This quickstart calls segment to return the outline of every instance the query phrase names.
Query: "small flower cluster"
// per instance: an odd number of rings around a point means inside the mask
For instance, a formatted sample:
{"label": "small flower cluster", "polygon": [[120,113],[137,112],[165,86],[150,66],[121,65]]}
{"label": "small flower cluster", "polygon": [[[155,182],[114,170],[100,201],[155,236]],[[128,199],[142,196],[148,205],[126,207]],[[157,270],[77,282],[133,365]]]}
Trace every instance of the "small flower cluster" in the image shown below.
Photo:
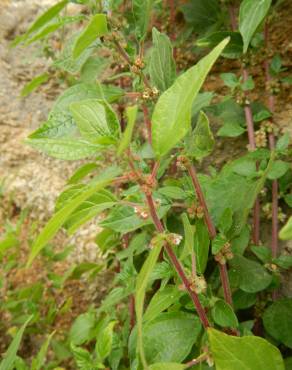
{"label": "small flower cluster", "polygon": [[219,263],[223,265],[227,263],[226,262],[227,260],[231,260],[234,256],[232,251],[231,248],[231,244],[228,242],[226,242],[221,250],[215,255],[214,259]]}
{"label": "small flower cluster", "polygon": [[189,163],[189,161],[188,157],[184,156],[185,155],[181,155],[177,157],[177,161],[176,163],[178,168],[184,171],[185,171]]}
{"label": "small flower cluster", "polygon": [[205,293],[207,288],[207,283],[204,277],[202,276],[196,276],[196,277],[192,279],[190,287],[192,291],[196,293],[197,294]]}
{"label": "small flower cluster", "polygon": [[181,242],[183,238],[180,234],[173,233],[169,233],[167,236],[167,241],[172,245],[178,246]]}
{"label": "small flower cluster", "polygon": [[278,80],[274,79],[271,80],[266,82],[266,88],[269,93],[273,95],[276,95],[280,93],[280,82]]}
{"label": "small flower cluster", "polygon": [[144,207],[140,206],[134,206],[133,209],[134,209],[134,213],[137,214],[138,217],[144,220],[146,220],[149,216],[148,210]]}
{"label": "small flower cluster", "polygon": [[200,219],[204,217],[204,211],[202,206],[196,206],[194,203],[193,205],[187,208],[187,212],[189,216],[191,219],[198,218]]}
{"label": "small flower cluster", "polygon": [[131,67],[131,72],[138,75],[142,72],[141,71],[145,66],[145,64],[143,60],[139,57],[138,56]]}
{"label": "small flower cluster", "polygon": [[155,87],[151,88],[147,88],[143,91],[142,95],[142,99],[148,101],[146,100],[151,100],[156,99],[159,94],[159,90]]}
{"label": "small flower cluster", "polygon": [[[268,202],[262,208],[264,214],[267,219],[272,219],[272,204]],[[287,216],[283,211],[281,207],[278,207],[278,220],[283,223],[286,220]]]}

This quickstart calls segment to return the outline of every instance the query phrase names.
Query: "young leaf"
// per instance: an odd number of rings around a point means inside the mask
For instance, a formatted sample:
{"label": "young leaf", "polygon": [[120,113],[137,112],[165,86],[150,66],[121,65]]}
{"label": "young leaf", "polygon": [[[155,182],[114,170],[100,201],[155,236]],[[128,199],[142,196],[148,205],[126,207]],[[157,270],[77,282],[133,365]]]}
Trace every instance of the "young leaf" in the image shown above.
{"label": "young leaf", "polygon": [[29,137],[25,142],[34,148],[43,152],[52,157],[65,160],[74,160],[86,158],[91,157],[97,154],[97,152],[101,150],[100,146],[88,142],[84,140],[72,139],[53,139],[45,138],[43,139],[39,138],[35,138]]}
{"label": "young leaf", "polygon": [[203,274],[206,268],[208,259],[209,250],[209,246],[210,242],[208,230],[203,220],[199,219],[200,220],[197,220],[195,225],[196,229],[194,240],[194,246],[196,258],[196,263],[197,271],[199,274]]}
{"label": "young leaf", "polygon": [[192,104],[200,89],[209,71],[230,39],[225,39],[212,51],[208,55],[202,59],[194,66],[178,77],[172,86],[161,95],[155,106],[152,118],[152,128],[153,148],[157,157],[163,156],[177,144],[186,134],[190,128]]}
{"label": "young leaf", "polygon": [[234,123],[230,122],[225,122],[222,127],[218,130],[217,134],[218,136],[227,137],[235,137],[239,136],[245,132],[246,130],[237,123],[235,121]]}
{"label": "young leaf", "polygon": [[79,129],[82,136],[87,140],[95,144],[110,144],[115,142],[120,132],[120,127],[118,119],[115,113],[106,101],[90,99],[88,100],[84,100],[80,102],[71,104],[70,109]]}
{"label": "young leaf", "polygon": [[212,317],[215,323],[220,326],[223,327],[229,327],[233,328],[238,327],[238,321],[236,316],[231,306],[225,302],[226,301],[219,299],[221,300],[216,301],[215,305],[213,306],[211,311]]}
{"label": "young leaf", "polygon": [[33,359],[32,363],[31,370],[42,370],[46,361],[46,357],[47,353],[51,340],[55,333],[55,331],[50,334],[42,345],[36,357],[36,358]]}
{"label": "young leaf", "polygon": [[271,169],[268,174],[268,179],[273,180],[277,179],[283,176],[288,170],[291,166],[290,163],[282,161],[283,160],[276,160],[273,164]]}
{"label": "young leaf", "polygon": [[231,336],[210,328],[208,331],[208,335],[210,343],[211,352],[215,362],[216,370],[284,370],[284,363],[280,351],[274,346],[264,339],[256,336],[248,336],[240,338],[239,337]]}
{"label": "young leaf", "polygon": [[67,182],[68,185],[70,185],[78,183],[85,177],[90,173],[98,168],[97,164],[95,163],[86,163],[86,164],[77,169],[69,179]]}
{"label": "young leaf", "polygon": [[127,149],[130,144],[132,137],[134,127],[136,119],[138,108],[137,104],[134,106],[128,107],[126,108],[127,126],[124,132],[123,132],[119,147],[118,148],[117,154],[120,156],[125,149]]}
{"label": "young leaf", "polygon": [[148,281],[152,271],[156,263],[163,245],[164,241],[162,240],[156,244],[150,252],[140,271],[136,281],[135,304],[135,308],[137,321],[138,335],[138,351],[141,357],[142,362],[144,367],[147,368],[147,364],[144,351],[142,334],[143,332],[142,326],[143,318],[143,311],[145,295]]}
{"label": "young leaf", "polygon": [[72,213],[77,207],[96,192],[100,190],[110,183],[110,180],[105,180],[88,185],[87,187],[80,190],[80,194],[75,197],[70,201],[61,209],[53,216],[43,229],[33,244],[29,257],[27,264],[29,266],[45,245],[50,241]]}
{"label": "young leaf", "polygon": [[288,240],[292,239],[292,217],[290,217],[287,222],[284,226],[280,231],[279,235],[281,240]]}
{"label": "young leaf", "polygon": [[32,79],[29,83],[27,83],[21,91],[21,96],[24,97],[28,96],[28,95],[36,89],[42,84],[48,81],[49,77],[50,76],[46,73],[42,73],[44,74],[41,74]]}
{"label": "young leaf", "polygon": [[80,347],[75,346],[72,342],[70,345],[70,347],[74,357],[75,363],[76,361],[77,367],[81,370],[91,370],[95,367],[94,366],[91,355],[90,354],[88,351]]}
{"label": "young leaf", "polygon": [[153,2],[153,0],[132,0],[132,10],[135,22],[135,34],[138,40],[141,41],[144,39],[147,33],[149,21],[150,19]]}
{"label": "young leaf", "polygon": [[188,155],[192,156],[198,160],[200,160],[207,156],[212,152],[215,142],[214,138],[209,125],[209,120],[205,113],[202,110],[199,115],[198,121],[195,128],[191,134],[186,138],[186,148]]}
{"label": "young leaf", "polygon": [[287,346],[287,347],[292,348],[292,298],[284,298],[279,300],[272,303],[272,305],[267,308],[263,316],[263,321],[265,329],[268,333],[270,335],[274,338]]}
{"label": "young leaf", "polygon": [[187,255],[191,256],[195,253],[194,248],[194,236],[196,227],[190,224],[189,218],[188,217],[186,213],[185,212],[182,216],[182,218],[184,229],[184,236],[185,242],[184,249],[182,253],[181,258],[182,259]]}
{"label": "young leaf", "polygon": [[80,345],[91,339],[92,339],[93,331],[96,325],[96,319],[94,313],[90,312],[86,312],[88,313],[81,314],[77,317],[73,323],[73,324],[70,329],[69,336],[70,342],[74,344],[75,345]]}
{"label": "young leaf", "polygon": [[239,30],[242,36],[243,40],[243,52],[246,53],[251,40],[258,27],[261,23],[267,14],[273,0],[243,0],[240,6],[239,17]]}
{"label": "young leaf", "polygon": [[175,62],[173,56],[173,52],[171,43],[169,39],[166,34],[160,33],[156,28],[152,28],[152,33],[153,47],[150,62],[150,74],[151,80],[153,84],[159,91],[163,92],[171,86],[174,81],[176,74],[176,69]]}
{"label": "young leaf", "polygon": [[77,39],[74,46],[73,52],[73,56],[75,59],[79,57],[85,49],[89,46],[98,38],[105,35],[108,32],[106,15],[104,14],[95,14],[91,19],[89,23]]}
{"label": "young leaf", "polygon": [[290,137],[289,133],[286,132],[284,135],[279,138],[276,144],[276,150],[279,151],[283,151],[287,149],[289,145],[290,141]]}
{"label": "young leaf", "polygon": [[60,13],[63,8],[67,5],[68,1],[69,0],[65,0],[58,3],[51,7],[33,22],[33,23],[26,32],[26,33],[18,38],[15,39],[12,45],[15,46],[19,43],[27,39],[29,35],[30,35],[40,29]]}
{"label": "young leaf", "polygon": [[103,329],[101,333],[98,334],[96,341],[95,351],[96,355],[98,361],[102,363],[109,355],[112,349],[113,335],[113,330],[116,323],[116,321],[112,321]]}
{"label": "young leaf", "polygon": [[8,349],[4,355],[2,360],[0,364],[0,370],[12,370],[14,367],[14,361],[16,360],[17,354],[22,338],[22,337],[27,326],[31,320],[33,316],[30,316],[22,326],[17,332],[14,338],[8,348]]}
{"label": "young leaf", "polygon": [[233,271],[238,274],[239,282],[239,288],[248,293],[253,293],[261,291],[265,289],[269,286],[272,281],[272,277],[266,270],[263,266],[256,262],[248,259],[242,256],[236,255],[230,262]]}
{"label": "young leaf", "polygon": [[182,293],[174,286],[167,286],[162,289],[160,289],[155,293],[150,302],[143,317],[144,322],[153,320],[154,319],[162,312],[176,302],[177,302]]}

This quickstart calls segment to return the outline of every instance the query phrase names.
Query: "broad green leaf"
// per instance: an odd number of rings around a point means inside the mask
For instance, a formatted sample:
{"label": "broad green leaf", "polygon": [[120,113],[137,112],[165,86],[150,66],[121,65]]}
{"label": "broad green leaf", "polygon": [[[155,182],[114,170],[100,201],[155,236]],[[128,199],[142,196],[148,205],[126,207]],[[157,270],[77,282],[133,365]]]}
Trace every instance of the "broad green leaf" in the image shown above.
{"label": "broad green leaf", "polygon": [[235,238],[231,240],[231,245],[233,253],[240,255],[244,255],[243,254],[249,243],[250,237],[250,230],[247,224],[245,227],[243,227],[239,235],[235,237]]}
{"label": "broad green leaf", "polygon": [[[148,363],[153,364],[163,362],[172,362],[179,363],[183,362],[190,352],[193,346],[199,338],[202,327],[199,319],[196,315],[183,312],[173,312],[162,313],[155,319],[144,324],[143,327],[143,340],[145,355]],[[135,353],[135,335],[136,330],[133,330],[129,343],[131,358]]]}
{"label": "broad green leaf", "polygon": [[272,303],[265,311],[263,317],[263,321],[265,329],[273,338],[282,343],[287,347],[292,348],[292,298],[284,298],[279,300]]}
{"label": "broad green leaf", "polygon": [[233,259],[229,262],[234,273],[238,274],[239,280],[239,288],[248,293],[253,293],[261,291],[265,289],[269,286],[272,281],[272,277],[261,264],[243,257],[244,256],[235,255]]}
{"label": "broad green leaf", "polygon": [[49,77],[50,76],[46,73],[42,73],[44,74],[41,74],[32,79],[29,83],[27,83],[21,91],[21,96],[24,97],[28,96],[28,95],[36,89],[42,84],[48,81]]}
{"label": "broad green leaf", "polygon": [[10,344],[7,350],[3,356],[3,358],[0,364],[0,370],[12,370],[14,367],[14,363],[16,359],[17,355],[17,352],[21,343],[22,337],[27,326],[31,320],[33,316],[30,316],[18,331]]}
{"label": "broad green leaf", "polygon": [[127,289],[123,287],[116,287],[110,292],[102,302],[100,307],[98,308],[97,313],[105,312],[106,311],[110,309],[115,305],[120,302],[127,297],[132,293],[131,290]]}
{"label": "broad green leaf", "polygon": [[163,195],[171,199],[175,199],[176,200],[180,199],[180,200],[188,198],[187,197],[187,195],[185,191],[181,188],[177,186],[165,186],[160,188],[159,188],[158,192]]}
{"label": "broad green leaf", "polygon": [[108,66],[108,62],[105,58],[93,56],[94,57],[89,57],[82,67],[81,71],[81,75],[80,77],[82,82],[86,83],[90,83],[96,79],[106,68]]}
{"label": "broad green leaf", "polygon": [[176,286],[167,286],[165,287],[160,289],[155,293],[147,307],[146,311],[143,317],[143,321],[146,322],[146,321],[150,321],[156,318],[159,314],[178,301],[182,293],[178,290]]}
{"label": "broad green leaf", "polygon": [[270,262],[272,258],[272,254],[271,249],[264,246],[259,246],[255,245],[250,247],[251,251],[257,256],[262,263],[266,263]]}
{"label": "broad green leaf", "polygon": [[28,36],[35,32],[41,28],[58,15],[61,11],[67,4],[69,0],[65,0],[60,2],[51,7],[40,16],[36,19],[26,32],[26,33],[17,39],[16,39],[12,46],[16,46],[19,42],[26,40]]}
{"label": "broad green leaf", "polygon": [[283,151],[287,149],[290,143],[290,134],[286,132],[284,135],[279,138],[276,144],[276,150],[279,151]]}
{"label": "broad green leaf", "polygon": [[273,0],[243,0],[240,6],[239,15],[239,30],[242,36],[243,40],[243,52],[246,53],[251,40],[258,27],[264,19],[267,14]]}
{"label": "broad green leaf", "polygon": [[218,130],[217,134],[218,136],[227,137],[235,137],[239,136],[245,132],[246,131],[243,127],[236,123],[228,122],[227,122]]}
{"label": "broad green leaf", "polygon": [[0,256],[7,250],[11,248],[19,245],[19,241],[15,234],[13,233],[8,232],[0,241]]}
{"label": "broad green leaf", "polygon": [[222,56],[226,58],[237,59],[242,55],[243,45],[243,41],[240,33],[238,32],[219,31],[204,36],[200,38],[196,41],[196,45],[200,47],[212,48],[216,46],[220,42],[227,37],[230,37],[230,42],[222,52]]}
{"label": "broad green leaf", "polygon": [[217,0],[197,0],[195,1],[191,1],[182,6],[182,10],[185,18],[187,22],[191,25],[196,33],[204,33],[209,30],[219,25],[220,21],[220,16],[221,12],[220,10],[220,6]]}
{"label": "broad green leaf", "polygon": [[281,255],[277,258],[273,259],[273,263],[277,264],[280,267],[284,269],[288,269],[292,267],[292,256],[290,255]]}
{"label": "broad green leaf", "polygon": [[143,346],[143,336],[142,338],[143,330],[143,312],[144,302],[146,291],[147,285],[152,271],[156,263],[163,245],[163,239],[161,242],[156,244],[150,252],[140,271],[136,281],[135,300],[135,307],[137,323],[138,337],[138,353],[140,354],[143,366],[147,368],[147,364]]}
{"label": "broad green leaf", "polygon": [[207,107],[210,105],[211,101],[214,96],[214,93],[210,92],[202,92],[204,93],[199,93],[193,102],[192,107],[192,118],[196,117],[196,116],[202,109]]}
{"label": "broad green leaf", "polygon": [[132,137],[135,123],[137,115],[138,107],[136,104],[135,106],[131,106],[126,108],[127,125],[125,130],[122,135],[118,149],[117,153],[119,156],[127,149],[130,144]]}
{"label": "broad green leaf", "polygon": [[99,333],[96,339],[95,353],[98,360],[98,361],[103,362],[109,355],[112,349],[113,339],[113,332],[116,321],[112,321],[103,329],[101,333]]}
{"label": "broad green leaf", "polygon": [[[123,234],[133,231],[139,228],[152,223],[150,216],[145,220],[139,217],[134,211],[133,207],[125,206],[117,206],[112,210],[106,219],[99,223],[99,226],[109,228],[117,232],[121,232]],[[170,208],[170,205],[161,205],[158,210],[158,215],[161,219],[167,212]]]}
{"label": "broad green leaf", "polygon": [[284,370],[284,363],[280,351],[274,346],[264,339],[256,336],[248,336],[240,338],[239,337],[231,336],[210,328],[208,331],[208,335],[210,343],[211,352],[215,362],[216,370]]}
{"label": "broad green leaf", "polygon": [[94,369],[94,366],[92,358],[89,352],[86,350],[80,347],[75,346],[74,343],[71,343],[70,346],[73,356],[78,368],[81,370],[90,370]]}
{"label": "broad green leaf", "polygon": [[238,321],[236,316],[231,306],[223,300],[222,301],[221,299],[216,301],[215,305],[213,306],[211,310],[211,314],[213,319],[216,324],[222,327],[230,327],[234,328],[238,326]]}
{"label": "broad green leaf", "polygon": [[252,307],[256,302],[257,297],[256,293],[247,293],[241,290],[237,290],[233,295],[232,297],[233,299],[233,303],[235,310],[246,309]]}
{"label": "broad green leaf", "polygon": [[149,366],[149,370],[181,370],[185,369],[185,365],[177,363],[157,363]]}
{"label": "broad green leaf", "polygon": [[152,118],[152,128],[153,148],[157,157],[163,156],[177,144],[186,134],[190,128],[191,122],[191,118],[192,104],[200,89],[209,71],[224,48],[227,44],[229,40],[225,39],[212,51],[208,55],[202,59],[194,66],[178,77],[172,86],[161,95],[155,106]]}
{"label": "broad green leaf", "polygon": [[73,323],[73,324],[70,329],[69,336],[70,342],[76,345],[80,345],[91,339],[92,339],[93,331],[96,326],[97,322],[94,313],[90,312],[88,312],[78,316]]}
{"label": "broad green leaf", "polygon": [[233,89],[239,85],[239,80],[237,76],[233,73],[221,73],[220,76],[226,86],[232,89]]}
{"label": "broad green leaf", "polygon": [[53,139],[46,138],[42,139],[36,138],[28,138],[25,142],[32,147],[45,153],[50,156],[60,159],[67,160],[74,160],[86,158],[91,157],[97,154],[102,148],[98,145],[93,144],[84,140],[72,139],[67,139],[51,138]]}
{"label": "broad green leaf", "polygon": [[98,38],[105,35],[108,32],[106,15],[104,14],[95,14],[91,19],[89,23],[77,39],[75,43],[73,52],[73,56],[75,59],[79,57],[84,50],[89,46]]}
{"label": "broad green leaf", "polygon": [[42,370],[46,361],[46,357],[47,353],[51,340],[55,333],[55,331],[48,335],[46,340],[45,341],[42,345],[37,355],[33,360],[32,363],[31,370]]}
{"label": "broad green leaf", "polygon": [[87,140],[95,144],[108,144],[115,143],[120,131],[120,127],[118,119],[115,113],[106,101],[90,99],[74,103],[70,105],[70,109],[82,136]]}
{"label": "broad green leaf", "polygon": [[276,160],[273,164],[273,165],[268,175],[268,177],[270,180],[274,180],[279,178],[283,176],[288,170],[290,167],[291,169],[291,164],[287,162],[285,162],[281,160]]}
{"label": "broad green leaf", "polygon": [[198,121],[194,130],[190,135],[186,137],[186,148],[188,155],[192,156],[198,160],[200,160],[207,156],[212,152],[215,142],[214,138],[209,125],[209,120],[205,113],[202,110],[199,115]]}
{"label": "broad green leaf", "polygon": [[106,180],[98,182],[89,185],[85,188],[80,190],[80,194],[75,197],[54,215],[46,225],[33,243],[27,264],[30,265],[35,258],[49,241],[54,237],[57,232],[76,208],[92,195],[106,186],[110,183],[110,180]]}
{"label": "broad green leaf", "polygon": [[147,33],[150,19],[153,2],[153,0],[132,0],[132,10],[134,18],[135,24],[135,34],[138,40],[141,41],[145,38]]}
{"label": "broad green leaf", "polygon": [[173,52],[171,43],[169,39],[166,34],[160,33],[156,28],[152,28],[152,32],[153,48],[151,54],[149,69],[151,81],[154,86],[161,92],[165,91],[167,89],[171,86],[175,79],[176,75],[176,69],[175,62],[173,56]]}
{"label": "broad green leaf", "polygon": [[280,231],[279,235],[281,240],[288,240],[292,239],[292,217],[290,217],[287,222],[284,226]]}

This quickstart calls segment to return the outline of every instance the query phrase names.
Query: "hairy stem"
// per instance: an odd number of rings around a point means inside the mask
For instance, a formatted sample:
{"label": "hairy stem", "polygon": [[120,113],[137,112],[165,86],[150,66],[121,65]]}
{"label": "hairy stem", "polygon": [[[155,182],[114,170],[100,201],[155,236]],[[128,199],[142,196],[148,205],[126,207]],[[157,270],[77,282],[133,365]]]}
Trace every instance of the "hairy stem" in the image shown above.
{"label": "hairy stem", "polygon": [[[190,176],[196,193],[201,207],[203,208],[205,222],[208,229],[209,235],[212,240],[216,237],[216,229],[210,215],[206,201],[196,173],[195,167],[190,163],[187,165],[187,169]],[[228,275],[226,264],[222,264],[218,263],[220,272],[220,276],[224,294],[224,298],[229,305],[233,306],[231,290]]]}
{"label": "hairy stem", "polygon": [[[210,327],[210,324],[204,309],[201,304],[199,300],[198,295],[192,290],[190,281],[189,281],[183,268],[181,264],[177,258],[173,250],[171,244],[167,243],[164,248],[168,256],[171,261],[173,266],[177,272],[181,279],[193,302],[196,309],[199,317],[204,328]],[[160,233],[164,233],[164,227],[159,218],[157,214],[153,198],[151,194],[146,194],[146,198],[150,214],[157,231]]]}

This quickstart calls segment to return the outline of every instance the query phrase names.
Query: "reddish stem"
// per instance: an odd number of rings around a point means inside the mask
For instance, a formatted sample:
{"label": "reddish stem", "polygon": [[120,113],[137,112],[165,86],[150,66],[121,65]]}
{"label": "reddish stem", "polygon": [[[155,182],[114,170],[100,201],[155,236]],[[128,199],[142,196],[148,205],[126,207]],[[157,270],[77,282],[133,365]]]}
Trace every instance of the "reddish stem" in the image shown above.
{"label": "reddish stem", "polygon": [[[271,244],[272,255],[275,259],[277,257],[278,249],[278,181],[275,179],[272,183],[272,246]],[[266,82],[270,83],[271,79],[270,70],[270,62],[266,59],[264,63]],[[271,92],[269,95],[268,101],[269,109],[273,114],[275,110],[275,100],[274,96]],[[265,25],[264,33],[266,50],[268,50],[269,31],[268,22]],[[269,133],[269,146],[272,151],[275,147],[275,138],[273,133]]]}
{"label": "reddish stem", "polygon": [[148,108],[146,104],[142,104],[142,108],[144,117],[145,124],[147,129],[149,143],[152,145],[152,134],[151,125],[151,121],[149,117],[149,113]]}
{"label": "reddish stem", "polygon": [[204,354],[206,355],[203,355],[196,359],[190,361],[185,364],[185,369],[186,369],[201,363],[206,360],[207,360],[208,356],[208,354]]}
{"label": "reddish stem", "polygon": [[[188,166],[187,164],[187,169],[190,176],[201,207],[203,208],[205,222],[208,229],[209,235],[212,240],[217,236],[216,229],[212,220],[206,203],[205,198],[198,179],[195,168],[190,162]],[[220,272],[220,276],[224,294],[224,298],[229,305],[233,306],[231,290],[229,280],[226,264],[222,264],[218,263]]]}
{"label": "reddish stem", "polygon": [[135,325],[135,299],[134,295],[130,295],[129,300],[129,308],[130,324],[130,330],[131,332]]}
{"label": "reddish stem", "polygon": [[[206,314],[201,304],[197,295],[191,288],[191,284],[186,275],[184,271],[182,266],[174,253],[171,245],[167,243],[164,248],[170,259],[173,265],[181,279],[193,302],[196,309],[199,317],[205,329],[211,327]],[[152,218],[154,224],[156,228],[159,233],[164,233],[164,227],[159,218],[157,214],[153,198],[151,194],[146,194],[146,198],[150,214]]]}

